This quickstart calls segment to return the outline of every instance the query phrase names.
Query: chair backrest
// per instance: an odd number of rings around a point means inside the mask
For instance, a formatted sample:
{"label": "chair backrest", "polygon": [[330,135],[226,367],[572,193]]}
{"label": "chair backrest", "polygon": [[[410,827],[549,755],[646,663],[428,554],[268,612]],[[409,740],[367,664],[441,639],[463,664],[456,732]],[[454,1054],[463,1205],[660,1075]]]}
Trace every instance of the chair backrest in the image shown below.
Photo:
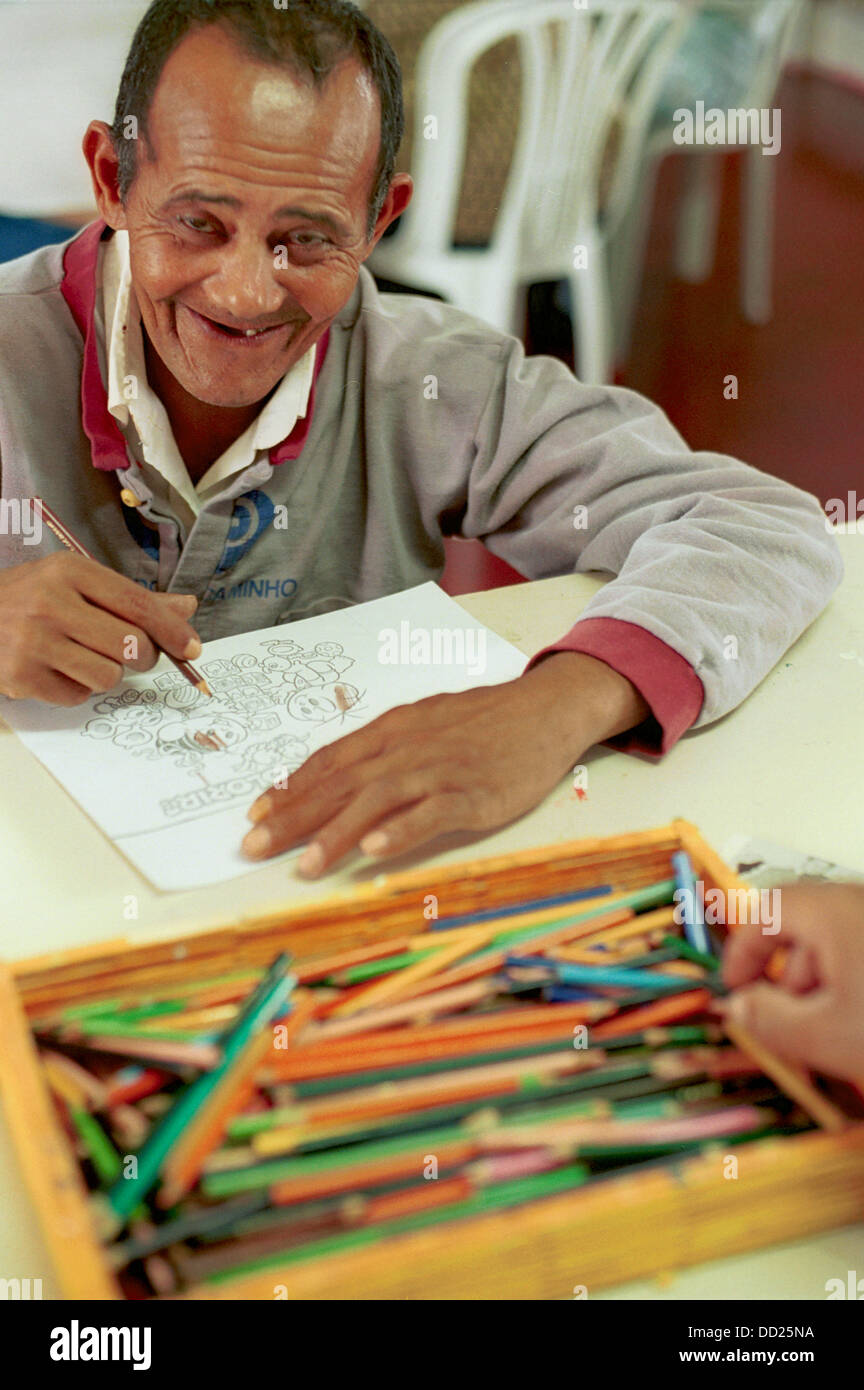
{"label": "chair backrest", "polygon": [[[454,241],[461,246],[487,246],[512,160],[518,125],[512,114],[520,99],[521,75],[518,39],[504,39],[479,57],[471,71],[468,96],[469,126],[457,214],[453,234]],[[406,127],[397,167],[413,173],[412,158],[417,110],[415,96],[417,63],[422,47],[435,26],[455,11],[464,7],[465,0],[364,0],[361,7],[389,39],[401,64],[405,105]]]}
{"label": "chair backrest", "polygon": [[[483,0],[464,6],[437,25],[421,49],[416,78],[415,135],[412,168],[417,184],[415,199],[404,218],[400,236],[442,253],[450,247],[464,163],[468,121],[467,97],[471,71],[481,55],[506,38],[515,37],[520,47],[521,85],[516,146],[492,238],[493,247],[510,242],[527,259],[559,259],[563,248],[572,245],[580,228],[596,225],[602,167],[615,143],[603,214],[613,223],[623,210],[637,172],[644,134],[667,64],[691,15],[672,0],[592,0],[584,10],[571,0],[534,0],[527,8],[521,0]],[[437,121],[436,138],[428,138],[427,115]]]}
{"label": "chair backrest", "polygon": [[748,27],[756,42],[758,53],[746,95],[746,105],[761,108],[771,102],[805,8],[805,0],[711,0],[705,7],[713,13],[727,14]]}

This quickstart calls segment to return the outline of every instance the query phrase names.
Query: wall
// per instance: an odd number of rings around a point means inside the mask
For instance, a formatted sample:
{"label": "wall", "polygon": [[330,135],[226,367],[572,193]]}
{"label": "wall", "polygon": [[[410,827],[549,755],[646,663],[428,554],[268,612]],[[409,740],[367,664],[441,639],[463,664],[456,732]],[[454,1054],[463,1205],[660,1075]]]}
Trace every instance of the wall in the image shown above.
{"label": "wall", "polygon": [[83,134],[91,118],[112,121],[118,83],[134,29],[148,6],[145,0],[1,0],[0,15],[0,213],[40,216],[92,208],[90,180],[80,149]]}

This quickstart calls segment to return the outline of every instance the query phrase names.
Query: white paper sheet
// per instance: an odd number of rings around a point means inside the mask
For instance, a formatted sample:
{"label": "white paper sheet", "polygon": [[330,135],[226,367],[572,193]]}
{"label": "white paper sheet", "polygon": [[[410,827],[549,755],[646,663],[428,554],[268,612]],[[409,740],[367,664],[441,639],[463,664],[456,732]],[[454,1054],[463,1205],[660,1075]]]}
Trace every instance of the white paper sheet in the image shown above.
{"label": "white paper sheet", "polygon": [[165,657],[146,675],[131,675],[118,689],[71,710],[37,702],[0,699],[0,715],[130,861],[160,890],[183,890],[233,878],[259,867],[240,853],[240,842],[250,826],[245,812],[259,793],[301,765],[312,752],[373,720],[392,707],[436,694],[495,684],[519,676],[527,661],[522,652],[475,621],[432,582],[410,590],[326,615],[214,641],[194,664],[214,692],[212,700],[195,690]]}
{"label": "white paper sheet", "polygon": [[737,833],[724,847],[722,857],[747,883],[761,889],[776,887],[794,880],[803,880],[821,882],[864,882],[864,875],[835,864],[761,838]]}

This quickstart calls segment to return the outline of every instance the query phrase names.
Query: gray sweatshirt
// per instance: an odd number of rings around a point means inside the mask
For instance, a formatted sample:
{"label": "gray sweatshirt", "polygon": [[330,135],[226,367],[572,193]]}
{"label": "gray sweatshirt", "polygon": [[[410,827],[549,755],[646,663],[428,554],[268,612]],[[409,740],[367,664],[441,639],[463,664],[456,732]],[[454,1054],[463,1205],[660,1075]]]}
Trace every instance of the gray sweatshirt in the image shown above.
{"label": "gray sweatshirt", "polygon": [[[0,268],[0,567],[46,556],[61,545],[47,529],[37,545],[8,525],[22,501],[40,495],[99,561],[154,589],[195,593],[201,602],[194,622],[203,641],[319,614],[441,578],[445,536],[476,538],[531,579],[590,570],[615,575],[552,650],[581,651],[605,661],[639,688],[656,720],[620,742],[623,747],[664,752],[689,727],[714,721],[741,702],[824,607],[843,574],[839,554],[814,497],[728,457],[689,449],[661,410],[626,388],[582,385],[558,360],[526,356],[519,341],[448,305],[420,297],[382,294],[364,267],[353,295],[319,344],[314,399],[289,439],[254,462],[205,503],[188,532],[167,484],[144,465],[133,427],[124,435],[107,410],[100,282],[101,242],[110,232],[97,222],[64,246],[48,247]],[[141,505],[124,505],[121,488]]]}

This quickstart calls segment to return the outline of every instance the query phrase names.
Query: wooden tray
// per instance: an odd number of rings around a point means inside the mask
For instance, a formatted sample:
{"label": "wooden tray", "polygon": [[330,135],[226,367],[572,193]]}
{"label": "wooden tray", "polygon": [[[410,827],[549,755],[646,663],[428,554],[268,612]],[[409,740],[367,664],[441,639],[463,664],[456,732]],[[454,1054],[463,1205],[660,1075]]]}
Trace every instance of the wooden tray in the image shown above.
{"label": "wooden tray", "polygon": [[[182,1294],[183,1299],[380,1299],[573,1298],[575,1289],[596,1289],[854,1222],[864,1216],[864,1123],[852,1122],[841,1133],[818,1132],[742,1145],[737,1151],[738,1177],[728,1177],[728,1148],[617,1178],[515,1209],[401,1235],[372,1246],[269,1270]],[[64,1298],[116,1299],[122,1296],[96,1236],[85,1185],[56,1115],[30,1032],[28,1014],[117,995],[127,988],[169,993],[178,979],[205,979],[242,965],[269,963],[277,949],[288,949],[299,960],[429,927],[424,911],[433,895],[443,916],[518,899],[520,882],[541,865],[548,894],[603,882],[623,891],[668,877],[670,854],[686,848],[706,889],[744,887],[688,822],[679,820],[664,828],[604,839],[590,839],[385,877],[322,900],[140,946],[117,941],[0,965],[0,1089],[25,1180],[40,1219]]]}

